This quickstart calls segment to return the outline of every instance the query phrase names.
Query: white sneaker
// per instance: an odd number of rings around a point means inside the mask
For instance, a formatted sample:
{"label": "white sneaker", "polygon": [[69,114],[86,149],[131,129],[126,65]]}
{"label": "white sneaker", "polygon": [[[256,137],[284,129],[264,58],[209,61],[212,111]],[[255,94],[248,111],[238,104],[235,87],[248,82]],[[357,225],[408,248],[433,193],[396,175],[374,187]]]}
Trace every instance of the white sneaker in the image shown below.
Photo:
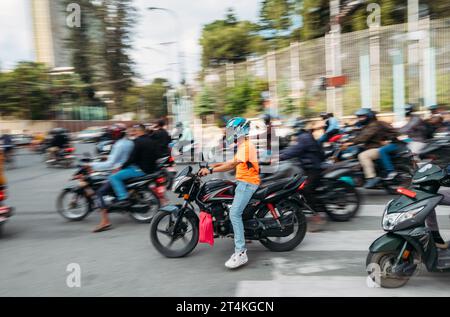
{"label": "white sneaker", "polygon": [[392,180],[399,175],[398,174],[398,173],[394,171],[395,172],[390,172],[384,180]]}
{"label": "white sneaker", "polygon": [[240,267],[244,265],[248,262],[248,257],[246,253],[248,251],[244,251],[239,253],[234,253],[231,257],[225,264],[226,267],[230,269],[235,269]]}

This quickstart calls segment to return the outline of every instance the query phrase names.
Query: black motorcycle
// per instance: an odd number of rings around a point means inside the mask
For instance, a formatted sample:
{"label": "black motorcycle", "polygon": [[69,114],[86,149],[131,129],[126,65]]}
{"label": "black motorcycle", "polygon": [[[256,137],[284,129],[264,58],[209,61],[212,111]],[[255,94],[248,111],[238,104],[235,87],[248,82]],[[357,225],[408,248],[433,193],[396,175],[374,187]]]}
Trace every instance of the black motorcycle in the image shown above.
{"label": "black motorcycle", "polygon": [[[327,176],[333,178],[340,178],[345,179],[350,183],[357,187],[362,187],[365,182],[364,173],[361,165],[358,159],[358,155],[365,150],[364,148],[359,146],[354,146],[344,151],[339,150],[335,154],[333,160],[333,164],[328,164],[328,166],[324,166]],[[411,184],[411,180],[415,170],[418,168],[413,154],[404,143],[400,143],[398,150],[391,154],[392,162],[398,175],[393,179],[389,180],[381,178],[380,182],[375,189],[382,189],[391,194],[395,194],[398,187],[407,187]],[[376,174],[382,176],[386,173],[383,169],[380,161],[375,161]]]}
{"label": "black motorcycle", "polygon": [[[332,221],[341,222],[345,222],[349,221],[355,217],[360,209],[361,201],[361,197],[358,191],[352,183],[351,179],[349,180],[345,177],[345,173],[341,174],[327,171],[325,168],[322,172],[320,184],[315,190],[315,194],[317,202],[322,204],[328,216]],[[303,171],[296,160],[280,161],[275,172],[261,175],[263,183],[281,181],[292,177],[292,175],[303,174]],[[305,210],[305,214],[314,214],[315,212],[312,208]],[[302,192],[297,193],[301,199],[304,199]]]}
{"label": "black motorcycle", "polygon": [[13,208],[6,205],[4,203],[7,197],[6,190],[6,186],[0,186],[0,237],[2,236],[3,232],[3,226],[9,219],[12,216],[13,212]]}
{"label": "black motorcycle", "polygon": [[66,147],[59,150],[55,153],[52,156],[51,154],[47,155],[45,163],[46,163],[47,167],[56,167],[71,168],[74,164],[76,158],[75,153],[76,149],[73,147]]}
{"label": "black motorcycle", "polygon": [[[158,171],[153,174],[127,180],[125,183],[131,202],[131,206],[129,210],[125,210],[115,207],[115,195],[112,188],[105,194],[103,198],[109,205],[109,212],[123,212],[128,213],[136,221],[142,223],[150,223],[154,215],[160,207],[166,188],[171,182],[172,175],[166,169],[173,166],[173,159],[168,157],[158,160]],[[65,218],[71,221],[81,221],[92,212],[96,209],[96,193],[100,187],[104,185],[108,180],[109,172],[91,172],[89,166],[81,166],[73,176],[72,180],[77,181],[77,184],[67,187],[62,191],[57,200],[57,211]],[[86,163],[90,160],[85,158],[82,163]]]}
{"label": "black motorcycle", "polygon": [[[215,237],[233,237],[233,231],[229,213],[234,197],[236,183],[232,181],[214,179],[203,183],[200,177],[189,165],[175,177],[173,191],[185,200],[182,205],[175,205],[163,207],[154,217],[150,227],[150,238],[153,245],[162,255],[171,258],[183,257],[191,253],[198,244],[199,236],[199,218],[195,212],[194,202],[203,211],[211,214],[212,218]],[[294,249],[303,241],[307,228],[306,218],[302,212],[301,202],[293,197],[297,192],[301,191],[307,178],[300,175],[292,175],[290,179],[261,186],[254,195],[243,213],[243,219],[246,239],[259,241],[269,250],[277,252],[286,252]]]}
{"label": "black motorcycle", "polygon": [[420,264],[424,264],[428,271],[439,272],[450,270],[450,250],[444,250],[436,248],[435,237],[426,225],[426,220],[445,197],[437,193],[441,186],[450,187],[450,177],[445,170],[435,165],[427,164],[414,175],[412,189],[399,188],[400,197],[388,203],[382,221],[383,228],[387,233],[375,241],[370,247],[370,251],[367,258],[367,270],[371,279],[381,287],[390,288],[396,288],[404,286],[419,268]]}

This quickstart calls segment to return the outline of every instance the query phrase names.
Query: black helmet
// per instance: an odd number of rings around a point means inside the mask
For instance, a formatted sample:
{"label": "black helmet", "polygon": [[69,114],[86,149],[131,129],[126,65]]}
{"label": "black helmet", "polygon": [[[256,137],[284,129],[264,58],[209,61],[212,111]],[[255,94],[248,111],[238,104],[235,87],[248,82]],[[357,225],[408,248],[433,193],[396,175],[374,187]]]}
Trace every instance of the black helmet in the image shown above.
{"label": "black helmet", "polygon": [[328,119],[330,116],[330,114],[326,112],[321,112],[320,115],[320,117],[324,119]]}
{"label": "black helmet", "polygon": [[358,122],[362,125],[366,125],[368,124],[375,119],[375,114],[371,109],[367,108],[363,108],[359,110],[354,114],[359,118]]}
{"label": "black helmet", "polygon": [[409,116],[414,112],[415,108],[414,110],[414,105],[408,104],[406,104],[405,107],[405,115],[407,116]]}
{"label": "black helmet", "polygon": [[176,124],[176,128],[182,128],[183,127],[183,123],[181,122],[177,122]]}
{"label": "black helmet", "polygon": [[55,135],[59,135],[64,134],[68,131],[66,129],[58,127],[59,128],[55,128],[51,130],[51,134]]}

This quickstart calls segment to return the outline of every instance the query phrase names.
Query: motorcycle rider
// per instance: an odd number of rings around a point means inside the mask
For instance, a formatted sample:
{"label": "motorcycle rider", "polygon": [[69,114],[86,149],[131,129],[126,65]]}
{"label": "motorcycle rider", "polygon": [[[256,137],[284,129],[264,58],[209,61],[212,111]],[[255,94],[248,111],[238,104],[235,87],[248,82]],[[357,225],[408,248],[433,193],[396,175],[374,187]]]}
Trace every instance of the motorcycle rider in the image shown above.
{"label": "motorcycle rider", "polygon": [[9,130],[6,129],[2,131],[2,135],[0,138],[0,142],[1,140],[3,150],[4,158],[5,161],[8,162],[12,159],[12,155],[14,147],[14,145],[12,137]]}
{"label": "motorcycle rider", "polygon": [[427,127],[425,121],[421,119],[419,115],[414,114],[414,110],[415,110],[413,105],[407,104],[405,107],[405,114],[409,122],[406,125],[399,129],[400,133],[408,136],[412,141],[409,145],[410,150],[415,154],[419,153],[426,145],[425,140],[426,142],[427,136]]}
{"label": "motorcycle rider", "polygon": [[230,211],[230,216],[234,233],[235,251],[231,257],[224,265],[230,269],[235,269],[244,265],[248,262],[245,236],[242,216],[243,212],[253,195],[257,190],[260,184],[258,157],[256,148],[251,142],[248,137],[250,130],[250,121],[244,118],[239,117],[229,120],[226,126],[226,137],[229,144],[234,142],[238,144],[237,152],[233,160],[223,163],[214,164],[208,168],[204,168],[198,172],[202,176],[218,172],[226,172],[236,169],[236,175],[237,185],[233,202]]}
{"label": "motorcycle rider", "polygon": [[70,141],[68,137],[64,128],[56,128],[52,131],[53,135],[53,136],[50,142],[50,145],[47,151],[48,151],[50,159],[51,160],[55,160],[57,159],[57,155],[61,150],[69,146]]}
{"label": "motorcycle rider", "polygon": [[165,119],[161,119],[156,122],[156,123],[155,127],[150,137],[156,142],[160,149],[159,150],[159,157],[165,157],[170,155],[170,148],[169,146],[172,140],[169,134],[165,128],[167,124]]}
{"label": "motorcycle rider", "polygon": [[320,114],[321,118],[323,119],[325,124],[323,128],[325,132],[318,140],[319,144],[322,144],[329,141],[332,137],[338,134],[340,130],[340,126],[339,121],[335,118],[333,113],[328,113],[324,112]]}
{"label": "motorcycle rider", "polygon": [[325,212],[325,208],[315,197],[315,190],[320,184],[322,170],[321,166],[324,161],[325,157],[321,147],[310,132],[305,129],[306,125],[305,121],[300,118],[298,118],[293,127],[297,138],[295,144],[287,148],[280,153],[280,161],[292,159],[297,159],[308,178],[307,183],[304,189],[304,197],[317,213],[312,218],[312,222],[318,226],[318,227],[309,231],[317,231],[325,222],[323,214]]}
{"label": "motorcycle rider", "polygon": [[[101,171],[114,170],[120,168],[129,158],[135,144],[127,138],[126,129],[124,125],[116,125],[111,128],[113,136],[118,138],[118,139],[113,146],[107,161],[103,162],[98,162],[90,164],[90,169],[97,171]],[[106,182],[97,192],[96,194],[101,211],[101,220],[99,225],[94,229],[94,233],[105,231],[111,228],[111,224],[109,220],[107,207],[103,197],[110,190],[111,186],[110,182]]]}
{"label": "motorcycle rider", "polygon": [[134,142],[134,147],[127,161],[124,163],[119,171],[108,178],[116,195],[118,203],[114,203],[116,207],[126,209],[131,206],[126,188],[123,182],[128,179],[140,177],[153,173],[156,169],[156,162],[158,158],[158,145],[147,135],[145,125],[140,124],[133,127],[133,132],[135,137]]}
{"label": "motorcycle rider", "polygon": [[358,119],[357,125],[362,128],[361,132],[354,138],[352,142],[349,142],[343,145],[343,149],[353,145],[363,145],[366,150],[359,154],[358,158],[360,162],[364,172],[366,180],[365,188],[369,189],[374,188],[381,180],[376,173],[374,162],[375,160],[380,159],[380,153],[379,149],[383,146],[388,144],[393,140],[395,140],[398,135],[397,133],[391,125],[385,122],[378,120],[374,112],[371,109],[363,108],[355,113]]}

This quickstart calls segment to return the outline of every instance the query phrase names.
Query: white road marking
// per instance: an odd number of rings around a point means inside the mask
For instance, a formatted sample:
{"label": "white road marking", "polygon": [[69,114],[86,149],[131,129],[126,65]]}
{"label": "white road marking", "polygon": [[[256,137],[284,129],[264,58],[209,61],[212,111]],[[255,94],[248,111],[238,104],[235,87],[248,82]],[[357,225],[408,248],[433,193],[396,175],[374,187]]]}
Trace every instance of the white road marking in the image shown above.
{"label": "white road marking", "polygon": [[[384,205],[361,205],[361,209],[358,213],[357,216],[362,217],[362,216],[367,217],[367,216],[378,217],[380,218],[380,223],[386,206]],[[441,206],[437,208],[437,214],[440,216],[450,216],[450,207],[446,206]]]}
{"label": "white road marking", "polygon": [[[385,233],[385,232],[381,230],[364,230],[342,231],[333,231],[313,233],[308,233],[305,238],[305,239],[296,249],[297,252],[308,251],[367,251],[369,247],[374,241]],[[450,239],[450,230],[441,230],[441,233],[444,239]]]}

